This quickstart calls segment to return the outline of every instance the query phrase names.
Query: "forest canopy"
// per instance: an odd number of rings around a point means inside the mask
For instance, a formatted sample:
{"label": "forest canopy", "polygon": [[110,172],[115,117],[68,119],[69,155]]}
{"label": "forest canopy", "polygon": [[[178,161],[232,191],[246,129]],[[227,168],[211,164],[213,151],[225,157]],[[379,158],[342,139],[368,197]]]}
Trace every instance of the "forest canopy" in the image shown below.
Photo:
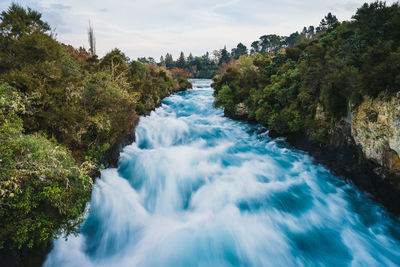
{"label": "forest canopy", "polygon": [[322,143],[333,128],[336,122],[347,115],[350,110],[355,107],[367,96],[375,98],[379,95],[388,95],[398,92],[400,88],[400,10],[398,2],[388,7],[384,2],[376,2],[369,4],[365,4],[357,10],[351,21],[338,22],[337,18],[330,13],[322,19],[319,26],[304,28],[301,34],[295,33],[288,38],[296,37],[293,43],[286,38],[286,43],[282,43],[283,39],[272,35],[266,35],[252,45],[252,55],[243,55],[235,62],[231,62],[214,80],[215,106],[224,108],[225,114],[236,117],[238,105],[247,107],[245,117],[262,124],[278,134],[288,136],[313,130]]}

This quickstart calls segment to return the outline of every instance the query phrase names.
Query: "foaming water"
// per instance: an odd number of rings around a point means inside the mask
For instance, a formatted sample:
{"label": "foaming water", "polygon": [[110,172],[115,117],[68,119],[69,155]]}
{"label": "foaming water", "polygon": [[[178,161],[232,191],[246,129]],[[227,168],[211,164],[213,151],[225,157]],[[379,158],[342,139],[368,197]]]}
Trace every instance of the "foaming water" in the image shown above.
{"label": "foaming water", "polygon": [[136,131],[136,142],[123,150],[118,169],[106,169],[96,182],[90,204],[90,211],[79,235],[57,240],[44,265],[51,266],[396,266],[400,263],[400,231],[399,220],[390,218],[384,210],[351,185],[335,177],[322,167],[314,164],[308,156],[301,152],[288,148],[282,140],[269,139],[261,128],[225,118],[221,110],[212,108],[213,98],[209,80],[194,80],[194,89],[170,96],[163,101],[163,105],[146,117],[142,117]]}

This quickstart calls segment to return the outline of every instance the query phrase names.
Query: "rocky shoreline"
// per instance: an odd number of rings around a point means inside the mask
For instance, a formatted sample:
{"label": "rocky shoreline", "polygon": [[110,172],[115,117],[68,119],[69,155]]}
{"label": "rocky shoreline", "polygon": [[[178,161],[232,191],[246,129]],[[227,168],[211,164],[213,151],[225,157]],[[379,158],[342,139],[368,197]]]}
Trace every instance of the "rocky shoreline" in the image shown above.
{"label": "rocky shoreline", "polygon": [[[315,163],[323,165],[325,167],[335,175],[341,178],[353,183],[361,190],[368,193],[369,197],[386,207],[389,212],[396,216],[400,216],[400,190],[396,185],[400,180],[400,176],[374,161],[366,157],[360,145],[357,145],[351,134],[351,125],[345,121],[341,121],[337,126],[335,132],[331,133],[329,140],[326,145],[321,146],[321,143],[315,139],[313,133],[305,133],[289,136],[282,136],[273,131],[268,132],[269,138],[285,138],[287,143],[294,148],[308,153],[313,159]],[[254,120],[248,119],[244,114],[233,114],[228,116],[229,118],[252,124],[258,124]]]}
{"label": "rocky shoreline", "polygon": [[[320,146],[320,143],[315,141],[310,135],[305,134],[288,137],[287,142],[297,149],[307,152],[313,157],[314,161],[326,167],[334,174],[355,184],[359,189],[368,193],[370,197],[387,208],[392,214],[396,216],[400,215],[400,190],[394,186],[393,181],[400,179],[400,177],[372,160],[365,157],[361,147],[356,144],[350,133],[350,126],[343,123],[341,127],[336,129],[330,138],[326,146]],[[277,137],[272,132],[271,137]]]}
{"label": "rocky shoreline", "polygon": [[[283,136],[271,130],[269,132],[270,138],[285,137],[288,144],[311,155],[316,163],[323,165],[336,175],[354,183],[359,189],[368,193],[371,198],[385,206],[395,216],[400,216],[400,93],[391,95],[382,94],[375,98],[365,97],[362,103],[348,112],[347,116],[334,122],[333,126],[328,132],[326,140],[323,142],[318,138],[317,129],[310,129],[304,132]],[[249,113],[247,107],[242,103],[238,103],[233,114],[224,114],[232,119],[245,121],[249,123],[258,123],[248,118]],[[316,125],[328,122],[328,116],[320,103],[316,110],[315,119]]]}

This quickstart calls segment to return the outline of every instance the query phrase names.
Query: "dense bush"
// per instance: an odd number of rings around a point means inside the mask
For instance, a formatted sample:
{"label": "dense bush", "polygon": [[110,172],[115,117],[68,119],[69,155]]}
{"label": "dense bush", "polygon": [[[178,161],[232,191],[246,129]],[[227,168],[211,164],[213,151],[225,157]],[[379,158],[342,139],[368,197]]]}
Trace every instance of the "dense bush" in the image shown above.
{"label": "dense bush", "polygon": [[[234,115],[238,103],[244,103],[249,111],[248,117],[255,120],[282,135],[288,135],[313,130],[322,141],[336,121],[347,115],[349,107],[353,107],[359,104],[364,95],[375,97],[382,92],[393,93],[400,91],[400,35],[398,30],[400,26],[400,7],[398,3],[388,7],[379,1],[371,4],[364,4],[354,16],[352,21],[340,23],[334,20],[326,26],[322,20],[319,32],[295,46],[273,56],[263,53],[240,57],[236,63],[221,74],[216,76],[213,83],[215,99],[215,105],[223,107],[227,115]],[[317,112],[325,114],[319,117],[316,110],[320,105],[324,109]]]}
{"label": "dense bush", "polygon": [[100,60],[82,48],[77,49],[57,42],[51,33],[49,25],[41,20],[41,14],[13,3],[8,10],[1,13],[0,18],[0,180],[0,248],[5,247],[19,251],[25,247],[39,246],[47,242],[60,232],[69,233],[75,231],[91,191],[91,177],[107,150],[122,139],[135,128],[140,115],[160,104],[161,99],[171,93],[192,87],[185,77],[171,75],[166,69],[129,60],[120,50],[114,49]]}
{"label": "dense bush", "polygon": [[39,134],[33,134],[27,135],[23,134],[22,121],[19,116],[26,112],[25,106],[26,102],[14,89],[6,84],[0,84],[0,151],[0,219],[2,223],[0,230],[0,247],[14,248],[29,247],[53,237],[62,228],[67,234],[74,231],[86,202],[90,198],[91,179],[89,175],[94,166],[87,161],[78,166],[70,152],[64,147],[48,140]]}

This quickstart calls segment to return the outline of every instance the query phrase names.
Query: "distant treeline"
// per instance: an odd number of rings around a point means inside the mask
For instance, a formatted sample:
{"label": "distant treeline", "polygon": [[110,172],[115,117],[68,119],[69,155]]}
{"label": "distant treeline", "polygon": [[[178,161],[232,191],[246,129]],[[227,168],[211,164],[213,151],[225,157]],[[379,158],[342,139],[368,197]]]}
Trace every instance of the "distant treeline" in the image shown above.
{"label": "distant treeline", "polygon": [[226,48],[213,51],[211,56],[208,51],[202,56],[193,56],[191,52],[187,58],[182,51],[179,56],[175,61],[169,52],[165,56],[161,56],[158,62],[152,57],[145,58],[147,57],[138,58],[138,61],[150,65],[156,65],[165,68],[178,75],[184,76],[188,78],[206,78],[211,79],[222,69],[233,60],[237,60],[240,56],[245,55],[259,53],[266,53],[270,55],[273,55],[283,48],[292,48],[297,44],[306,40],[312,39],[316,35],[322,32],[332,25],[337,22],[337,18],[330,13],[323,19],[318,27],[311,26],[302,28],[304,29],[300,32],[295,32],[288,36],[280,36],[275,34],[263,35],[257,40],[251,43],[250,51],[243,43],[240,43],[229,52]]}
{"label": "distant treeline", "polygon": [[138,121],[138,116],[158,106],[162,98],[174,92],[192,87],[186,78],[171,73],[164,68],[129,60],[120,50],[114,49],[99,60],[95,52],[95,42],[93,28],[89,29],[90,51],[60,43],[54,38],[50,26],[41,19],[41,14],[33,10],[24,8],[13,3],[7,10],[0,14],[0,222],[0,247],[16,251],[19,256],[30,247],[45,247],[57,234],[74,232],[82,220],[81,215],[90,196],[93,174],[99,166],[100,161],[108,149],[132,132]]}

